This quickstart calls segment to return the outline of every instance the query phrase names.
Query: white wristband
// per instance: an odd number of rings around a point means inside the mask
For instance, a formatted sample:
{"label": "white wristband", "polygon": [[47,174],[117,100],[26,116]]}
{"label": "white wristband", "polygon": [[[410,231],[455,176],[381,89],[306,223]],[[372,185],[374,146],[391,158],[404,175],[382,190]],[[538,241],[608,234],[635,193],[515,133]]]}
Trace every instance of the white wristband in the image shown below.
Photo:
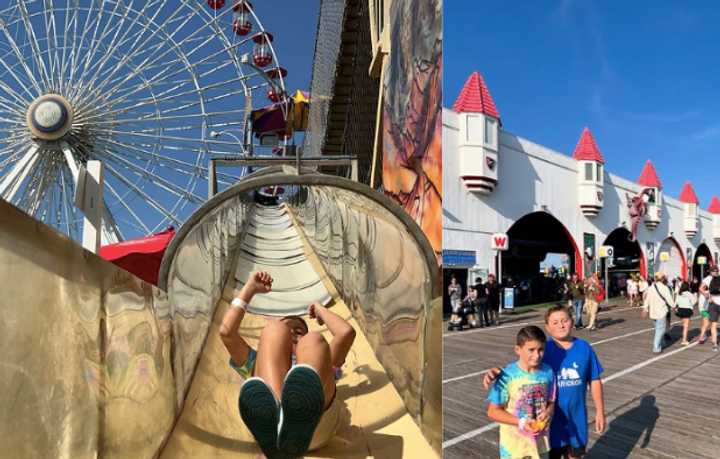
{"label": "white wristband", "polygon": [[239,298],[234,298],[231,303],[231,307],[235,309],[241,309],[245,311],[247,311],[247,307],[248,303],[245,301]]}

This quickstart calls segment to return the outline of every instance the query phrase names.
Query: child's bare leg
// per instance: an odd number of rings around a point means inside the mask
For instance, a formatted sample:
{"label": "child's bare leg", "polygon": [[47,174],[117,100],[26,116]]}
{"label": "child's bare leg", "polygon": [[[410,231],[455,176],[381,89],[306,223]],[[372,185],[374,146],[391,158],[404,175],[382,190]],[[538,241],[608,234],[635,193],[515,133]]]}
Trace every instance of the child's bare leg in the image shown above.
{"label": "child's bare leg", "polygon": [[682,320],[683,324],[683,333],[682,342],[685,343],[687,342],[688,333],[689,319],[684,319]]}
{"label": "child's bare leg", "polygon": [[321,334],[316,332],[309,332],[298,341],[296,348],[297,363],[309,365],[316,370],[322,381],[326,407],[330,404],[335,393],[335,380],[331,360],[330,346]]}
{"label": "child's bare leg", "polygon": [[272,390],[278,402],[281,397],[284,380],[291,364],[292,342],[291,332],[289,327],[279,321],[272,321],[261,331],[256,360],[255,375],[261,377]]}

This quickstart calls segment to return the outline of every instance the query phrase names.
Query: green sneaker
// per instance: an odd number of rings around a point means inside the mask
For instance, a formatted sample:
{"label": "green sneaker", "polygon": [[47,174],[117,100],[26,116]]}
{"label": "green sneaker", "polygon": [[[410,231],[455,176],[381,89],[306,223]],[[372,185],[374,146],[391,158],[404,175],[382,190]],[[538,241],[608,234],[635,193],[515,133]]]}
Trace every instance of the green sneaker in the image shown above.
{"label": "green sneaker", "polygon": [[321,379],[315,370],[309,365],[300,364],[291,368],[285,379],[281,398],[280,429],[278,437],[278,447],[282,452],[294,457],[301,456],[308,450],[315,430],[323,414],[325,401],[323,388]]}
{"label": "green sneaker", "polygon": [[280,458],[284,456],[279,452],[277,444],[280,407],[274,395],[263,379],[258,377],[253,377],[246,380],[241,389],[238,402],[241,417],[265,455],[270,459]]}

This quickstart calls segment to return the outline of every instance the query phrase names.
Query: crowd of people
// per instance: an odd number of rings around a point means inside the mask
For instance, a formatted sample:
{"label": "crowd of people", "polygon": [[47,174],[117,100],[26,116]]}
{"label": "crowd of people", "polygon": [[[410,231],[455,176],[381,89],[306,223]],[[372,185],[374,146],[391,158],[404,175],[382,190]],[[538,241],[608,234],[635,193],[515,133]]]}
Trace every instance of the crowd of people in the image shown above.
{"label": "crowd of people", "polygon": [[461,331],[466,324],[469,328],[488,327],[499,324],[499,316],[501,304],[501,287],[494,275],[490,274],[486,283],[479,277],[475,278],[475,283],[469,286],[467,294],[463,297],[463,289],[456,276],[452,275],[448,290],[452,312],[448,326],[448,330],[457,329]]}

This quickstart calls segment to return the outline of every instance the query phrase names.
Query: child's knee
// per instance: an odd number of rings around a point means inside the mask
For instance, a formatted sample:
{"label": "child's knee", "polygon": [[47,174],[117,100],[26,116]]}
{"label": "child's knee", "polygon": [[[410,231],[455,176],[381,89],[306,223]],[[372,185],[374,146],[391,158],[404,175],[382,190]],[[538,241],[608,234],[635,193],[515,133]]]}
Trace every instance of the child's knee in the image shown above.
{"label": "child's knee", "polygon": [[261,332],[260,339],[263,340],[273,339],[274,340],[286,340],[291,341],[292,337],[290,328],[281,321],[272,321],[266,325]]}
{"label": "child's knee", "polygon": [[329,346],[327,342],[324,338],[321,333],[312,331],[314,332],[309,332],[302,337],[298,342],[298,346],[308,347],[325,346]]}

